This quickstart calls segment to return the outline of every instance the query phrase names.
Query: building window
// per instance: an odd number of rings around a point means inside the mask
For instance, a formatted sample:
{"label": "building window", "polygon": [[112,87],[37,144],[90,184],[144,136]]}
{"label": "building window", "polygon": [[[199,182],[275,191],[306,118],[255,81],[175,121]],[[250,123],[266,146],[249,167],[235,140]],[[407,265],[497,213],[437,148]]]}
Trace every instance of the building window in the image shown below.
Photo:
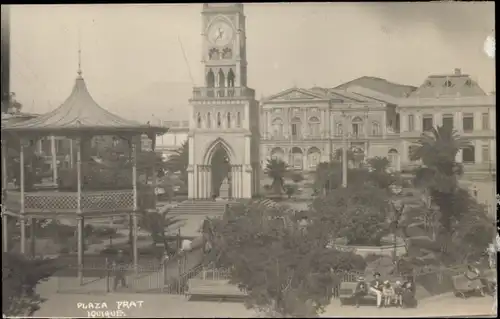
{"label": "building window", "polygon": [[474,146],[468,146],[462,149],[462,159],[463,163],[475,163],[475,150]]}
{"label": "building window", "polygon": [[489,145],[483,145],[482,148],[482,162],[490,162],[490,150]]}
{"label": "building window", "polygon": [[207,114],[207,122],[206,124],[207,128],[211,128],[211,120],[212,122],[211,118],[211,114],[209,111]]}
{"label": "building window", "polygon": [[320,122],[318,118],[316,117],[311,117],[309,120],[309,132],[310,136],[317,137],[321,136],[320,135]]}
{"label": "building window", "polygon": [[466,132],[472,132],[474,129],[474,124],[473,122],[474,118],[472,113],[468,113],[463,115],[463,131]]}
{"label": "building window", "polygon": [[444,114],[443,117],[442,121],[442,125],[443,127],[451,130],[452,128],[453,130],[453,114]]}
{"label": "building window", "polygon": [[388,159],[390,164],[390,168],[393,170],[398,170],[399,168],[399,155],[397,150],[393,149],[390,149],[388,153]]}
{"label": "building window", "polygon": [[301,126],[301,122],[299,118],[293,118],[291,122],[291,129],[292,137],[298,137],[300,132]]}
{"label": "building window", "polygon": [[222,125],[221,119],[221,115],[219,111],[217,114],[217,128],[221,128],[221,123]]}
{"label": "building window", "polygon": [[380,135],[380,126],[378,122],[372,122],[372,134],[373,136],[377,136]]}
{"label": "building window", "polygon": [[361,118],[357,117],[355,117],[352,122],[352,130],[353,136],[357,136],[361,134],[362,134],[362,122]]}
{"label": "building window", "polygon": [[227,114],[227,128],[231,128],[231,114],[229,111]]}
{"label": "building window", "polygon": [[433,123],[433,116],[431,115],[424,115],[422,119],[422,129],[424,132],[433,130],[432,129],[434,124]]}
{"label": "building window", "polygon": [[336,135],[338,136],[342,136],[343,132],[342,128],[342,124],[341,123],[337,123],[336,126]]}
{"label": "building window", "polygon": [[490,129],[489,120],[490,122],[489,113],[483,113],[482,116],[482,129],[484,130],[488,130]]}
{"label": "building window", "polygon": [[282,138],[283,134],[283,123],[281,119],[279,118],[275,118],[272,123],[273,137],[276,138]]}
{"label": "building window", "polygon": [[450,80],[446,80],[448,81],[445,81],[444,86],[447,87],[452,87],[453,85],[451,81]]}
{"label": "building window", "polygon": [[237,127],[241,127],[241,116],[240,112],[237,112]]}
{"label": "building window", "polygon": [[409,132],[413,132],[414,130],[414,116],[413,114],[409,114],[408,117],[408,130]]}

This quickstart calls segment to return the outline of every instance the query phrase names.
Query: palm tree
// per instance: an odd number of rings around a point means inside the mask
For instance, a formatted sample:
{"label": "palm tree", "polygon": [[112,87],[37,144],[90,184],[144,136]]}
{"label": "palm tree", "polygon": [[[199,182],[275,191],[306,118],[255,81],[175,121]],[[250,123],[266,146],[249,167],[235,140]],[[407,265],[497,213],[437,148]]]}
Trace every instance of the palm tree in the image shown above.
{"label": "palm tree", "polygon": [[448,240],[452,233],[452,225],[453,221],[456,217],[453,203],[458,190],[458,177],[462,174],[463,170],[461,165],[455,161],[456,156],[459,150],[469,145],[468,141],[463,139],[454,131],[447,127],[440,126],[433,128],[431,132],[422,134],[414,153],[410,154],[410,160],[421,160],[423,165],[416,170],[414,183],[417,187],[424,188],[430,197],[432,202],[439,207],[440,213],[440,223]]}
{"label": "palm tree", "polygon": [[150,233],[152,239],[154,244],[159,243],[163,243],[167,246],[167,241],[166,230],[170,227],[182,221],[174,216],[168,216],[169,209],[151,212],[144,211],[142,215],[141,222],[141,227]]}
{"label": "palm tree", "polygon": [[174,151],[174,154],[171,155],[165,163],[165,168],[172,173],[179,172],[181,173],[181,178],[183,182],[187,183],[187,170],[189,163],[189,144],[187,139],[181,146],[181,147]]}
{"label": "palm tree", "polygon": [[284,179],[288,172],[288,165],[283,161],[279,159],[268,159],[265,170],[266,174],[273,180],[271,187],[275,190],[277,194],[281,194],[284,189]]}

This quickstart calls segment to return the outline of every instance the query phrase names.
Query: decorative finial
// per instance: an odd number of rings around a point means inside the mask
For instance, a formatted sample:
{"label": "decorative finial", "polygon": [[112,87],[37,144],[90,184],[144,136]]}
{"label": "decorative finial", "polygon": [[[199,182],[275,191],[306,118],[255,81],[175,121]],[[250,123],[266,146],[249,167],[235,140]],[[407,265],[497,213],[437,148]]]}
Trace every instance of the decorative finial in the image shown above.
{"label": "decorative finial", "polygon": [[79,28],[78,33],[78,68],[77,72],[80,77],[81,77],[82,73],[81,66],[81,31]]}

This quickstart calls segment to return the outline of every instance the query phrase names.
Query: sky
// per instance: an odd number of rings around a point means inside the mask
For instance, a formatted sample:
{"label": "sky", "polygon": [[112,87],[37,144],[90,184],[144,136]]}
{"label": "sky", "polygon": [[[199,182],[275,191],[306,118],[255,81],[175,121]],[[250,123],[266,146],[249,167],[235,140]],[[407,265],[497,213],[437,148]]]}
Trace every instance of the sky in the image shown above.
{"label": "sky", "polygon": [[[294,86],[308,88],[315,86],[332,87],[362,76],[377,76],[398,83],[419,86],[428,75],[451,73],[457,68],[472,76],[486,92],[491,92],[495,86],[495,63],[482,51],[485,38],[494,32],[494,2],[426,2],[420,3],[354,2],[350,3],[245,3],[248,70],[248,86],[256,90],[257,98],[274,94]],[[203,86],[203,68],[201,62],[201,4],[114,5],[97,4],[93,5],[21,5],[11,7],[11,89],[22,104],[25,112],[45,113],[59,106],[71,92],[78,66],[78,49],[80,45],[83,75],[91,94],[99,104],[110,111],[127,118],[145,121],[155,118],[163,120],[182,120],[187,118],[192,86]]]}

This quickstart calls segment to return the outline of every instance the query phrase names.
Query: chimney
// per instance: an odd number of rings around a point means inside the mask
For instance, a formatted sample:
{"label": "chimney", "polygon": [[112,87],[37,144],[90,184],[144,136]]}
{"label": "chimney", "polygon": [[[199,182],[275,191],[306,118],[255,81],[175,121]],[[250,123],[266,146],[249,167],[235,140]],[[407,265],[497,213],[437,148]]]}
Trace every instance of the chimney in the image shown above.
{"label": "chimney", "polygon": [[460,68],[455,68],[454,71],[454,75],[460,76],[462,73]]}

